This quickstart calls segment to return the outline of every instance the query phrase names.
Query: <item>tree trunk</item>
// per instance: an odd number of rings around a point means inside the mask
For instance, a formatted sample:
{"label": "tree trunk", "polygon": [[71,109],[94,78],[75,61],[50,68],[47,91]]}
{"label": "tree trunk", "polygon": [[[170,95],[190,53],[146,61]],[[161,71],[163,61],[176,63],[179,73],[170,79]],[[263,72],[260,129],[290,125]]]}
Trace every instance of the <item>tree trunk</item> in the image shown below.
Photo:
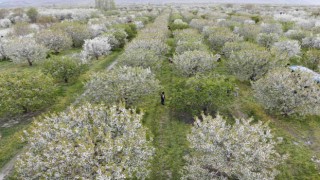
{"label": "tree trunk", "polygon": [[31,63],[33,62],[28,59],[29,66],[30,66],[34,65]]}
{"label": "tree trunk", "polygon": [[68,78],[66,76],[64,79],[65,84],[66,83],[68,83]]}
{"label": "tree trunk", "polygon": [[22,106],[23,112],[24,114],[28,113],[28,109],[24,106]]}

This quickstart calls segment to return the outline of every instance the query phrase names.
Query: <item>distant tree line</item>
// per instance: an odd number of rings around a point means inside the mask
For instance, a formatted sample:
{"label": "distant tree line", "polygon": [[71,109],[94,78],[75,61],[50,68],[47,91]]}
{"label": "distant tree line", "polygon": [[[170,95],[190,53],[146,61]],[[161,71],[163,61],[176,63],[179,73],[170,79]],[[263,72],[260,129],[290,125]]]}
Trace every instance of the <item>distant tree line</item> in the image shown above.
{"label": "distant tree line", "polygon": [[115,9],[115,4],[114,0],[95,0],[95,7],[98,9],[106,10],[110,10]]}

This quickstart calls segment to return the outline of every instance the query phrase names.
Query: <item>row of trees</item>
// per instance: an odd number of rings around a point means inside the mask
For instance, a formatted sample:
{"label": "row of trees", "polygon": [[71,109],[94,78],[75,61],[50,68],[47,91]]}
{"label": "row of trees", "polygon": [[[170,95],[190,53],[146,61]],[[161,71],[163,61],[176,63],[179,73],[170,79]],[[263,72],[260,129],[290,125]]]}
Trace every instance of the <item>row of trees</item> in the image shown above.
{"label": "row of trees", "polygon": [[[20,156],[16,165],[17,178],[26,178],[35,179],[39,178],[60,179],[70,178],[97,179],[120,179],[131,178],[144,179],[148,177],[151,159],[155,152],[148,131],[141,123],[143,114],[134,109],[128,109],[119,101],[125,101],[128,106],[134,106],[143,96],[156,94],[160,89],[159,82],[151,70],[157,69],[162,54],[168,52],[168,48],[164,43],[168,35],[167,30],[168,14],[166,13],[157,19],[153,25],[143,30],[143,34],[138,37],[128,45],[123,55],[119,57],[120,66],[109,71],[95,74],[86,85],[87,90],[84,96],[89,101],[99,105],[93,105],[86,103],[77,107],[72,107],[65,112],[46,116],[36,121],[31,132],[26,132],[27,139],[30,143],[26,153]],[[277,144],[267,124],[260,123],[253,123],[253,119],[237,119],[233,125],[227,124],[227,119],[219,115],[212,117],[208,115],[203,115],[197,118],[188,137],[190,149],[185,157],[186,164],[182,172],[182,179],[274,179],[277,174],[276,167],[283,162],[286,157],[275,152]],[[234,79],[207,73],[211,70],[201,71],[196,70],[194,74],[186,76],[182,75],[186,80],[177,85],[179,95],[172,103],[176,102],[177,108],[189,106],[196,111],[197,116],[202,109],[207,113],[214,113],[205,110],[227,105],[227,101],[233,101]],[[180,59],[181,63],[187,62],[202,64],[203,54],[207,49],[202,41],[202,37],[194,31],[186,31],[175,32],[175,39],[177,46],[177,56],[198,51]],[[188,36],[194,38],[191,44],[201,44],[191,51],[184,43]],[[241,48],[233,44],[224,50],[230,53],[230,58],[234,57],[233,46],[241,52]],[[249,48],[243,52],[245,58],[255,61],[250,55]],[[263,52],[257,61],[269,58]],[[257,74],[258,83],[267,84]],[[108,36],[104,45],[111,44],[111,40]],[[175,66],[179,69],[177,61],[174,60]],[[246,47],[255,47],[251,43]],[[129,58],[132,52],[133,62]],[[100,105],[101,101],[108,105]],[[194,57],[189,62],[188,57]],[[261,52],[267,51],[261,48]],[[150,41],[155,38],[159,40]]]}
{"label": "row of trees", "polygon": [[95,0],[95,5],[97,9],[108,10],[114,10],[116,8],[116,4],[115,4],[114,0]]}
{"label": "row of trees", "polygon": [[97,73],[92,76],[90,81],[86,85],[86,93],[83,95],[84,99],[94,103],[98,103],[102,102],[107,103],[116,103],[123,101],[129,106],[136,104],[142,97],[153,96],[160,91],[160,84],[151,70],[159,67],[162,54],[164,54],[168,51],[168,47],[164,42],[167,36],[167,29],[160,26],[166,23],[167,15],[161,15],[155,20],[154,24],[142,30],[139,36],[127,45],[124,53],[118,58],[119,66],[107,72]]}
{"label": "row of trees", "polygon": [[[21,37],[1,38],[0,49],[0,59],[9,59],[13,62],[19,64],[27,64],[32,67],[36,62],[40,67],[41,71],[36,71],[36,76],[31,73],[21,72],[14,72],[15,76],[9,77],[10,75],[3,72],[0,83],[3,88],[3,97],[0,101],[2,109],[0,113],[0,117],[7,116],[12,116],[42,110],[54,102],[46,98],[54,98],[57,94],[56,93],[54,84],[57,82],[63,82],[68,83],[76,79],[86,68],[88,61],[92,58],[97,58],[102,55],[107,55],[114,49],[123,47],[128,40],[128,32],[132,37],[136,33],[135,26],[127,25],[122,26],[118,25],[109,30],[109,32],[93,39],[86,25],[79,22],[66,22],[54,24],[48,29],[41,30],[35,37]],[[57,54],[72,47],[80,47],[83,45],[83,60],[78,55],[68,56],[62,56]],[[18,94],[20,98],[11,98]],[[51,58],[47,59],[48,55]]]}
{"label": "row of trees", "polygon": [[178,30],[174,32],[175,41],[176,47],[176,53],[173,58],[173,62],[177,69],[185,76],[192,76],[198,73],[202,73],[210,71],[217,66],[216,60],[217,61],[209,51],[205,44],[204,45],[203,39],[197,31],[189,29],[182,30]]}
{"label": "row of trees", "polygon": [[[174,96],[170,102],[171,108],[176,112],[189,113],[198,116],[202,113],[201,117],[196,117],[191,132],[187,137],[190,144],[190,149],[184,157],[186,163],[181,172],[183,179],[274,179],[278,173],[276,169],[278,165],[282,163],[286,157],[279,154],[275,150],[278,143],[274,139],[267,124],[260,123],[252,123],[253,119],[236,119],[235,124],[231,125],[227,123],[227,119],[218,114],[214,118],[207,114],[215,114],[220,110],[224,110],[234,101],[236,93],[235,79],[214,73],[215,68],[222,65],[216,61],[221,60],[219,56],[213,57],[203,41],[204,38],[208,39],[212,48],[218,51],[222,50],[231,60],[227,64],[228,68],[239,78],[243,78],[244,80],[260,78],[274,62],[269,62],[272,57],[264,48],[260,48],[259,51],[253,50],[258,46],[252,43],[243,43],[242,38],[232,32],[226,28],[207,28],[203,37],[196,30],[188,29],[173,32],[176,46],[176,54],[173,59],[173,63],[179,71],[184,77],[179,82],[175,82],[174,89]],[[192,20],[191,26],[201,22]],[[260,72],[262,68],[267,68],[264,71]],[[265,67],[259,66],[265,63]]]}
{"label": "row of trees", "polygon": [[45,60],[49,51],[57,54],[61,52],[72,48],[73,47],[81,47],[85,39],[89,39],[91,37],[89,32],[85,25],[81,25],[80,23],[61,23],[63,24],[58,24],[49,29],[43,30],[36,34],[35,38],[31,37],[18,37],[6,38],[1,41],[1,45],[0,58],[3,59],[7,58],[11,60],[15,63],[23,64],[28,63],[31,67],[34,62],[41,61]]}
{"label": "row of trees", "polygon": [[[34,46],[41,45],[47,49],[47,52],[59,53],[63,50],[82,47],[86,39],[92,39],[98,36],[105,35],[109,37],[111,44],[114,48],[122,47],[124,45],[126,38],[132,39],[136,33],[136,23],[140,27],[144,26],[143,23],[147,23],[154,15],[154,13],[148,13],[141,13],[136,16],[124,14],[115,19],[108,19],[104,16],[96,18],[83,21],[66,21],[58,23],[51,22],[46,25],[40,23],[36,24],[29,24],[25,22],[17,23],[13,26],[11,33],[4,38],[1,38],[0,59],[14,59],[14,56],[24,56],[19,54],[19,52],[9,48],[16,46],[14,45],[18,43],[16,39],[24,38],[28,37],[38,44]],[[127,23],[127,20],[123,22],[122,19],[126,19],[130,18],[133,23],[127,24],[118,24],[121,23]],[[26,47],[23,51],[28,53],[33,49],[38,47],[32,47],[27,50]],[[40,56],[34,59],[43,60],[43,56]],[[15,54],[7,53],[7,51],[16,52]],[[143,22],[139,20],[133,21],[138,18],[144,21]],[[10,46],[6,47],[7,43],[10,43]],[[42,47],[40,52],[45,51]],[[23,62],[22,60],[14,62]],[[27,56],[22,59],[28,58]],[[32,8],[30,11],[34,11]]]}
{"label": "row of trees", "polygon": [[[204,37],[195,29],[175,30],[173,33],[175,45],[175,53],[173,59],[174,65],[182,76],[181,80],[174,85],[174,97],[170,102],[170,106],[177,112],[183,114],[188,114],[192,116],[196,115],[200,115],[201,112],[205,112],[206,114],[215,113],[220,107],[230,103],[233,99],[234,85],[234,80],[223,76],[217,75],[211,72],[219,65],[218,61],[219,57],[212,55],[204,41]],[[181,17],[177,16],[175,17],[179,18]]]}
{"label": "row of trees", "polygon": [[[228,71],[238,79],[242,81],[252,81],[255,92],[255,96],[260,103],[268,110],[274,113],[279,113],[285,115],[291,115],[295,114],[306,115],[318,115],[319,102],[318,95],[319,86],[314,78],[316,73],[304,72],[291,72],[288,66],[291,63],[301,62],[312,69],[317,71],[319,67],[317,44],[317,38],[303,30],[289,29],[284,29],[285,25],[278,23],[262,23],[257,25],[253,22],[249,24],[247,21],[243,21],[240,17],[235,17],[230,20],[212,19],[205,20],[197,19],[191,21],[190,25],[202,31],[203,37],[207,38],[213,50],[222,54],[227,58],[225,64]],[[300,47],[305,47],[312,48],[306,51]],[[278,82],[272,80],[274,79],[280,80]]]}
{"label": "row of trees", "polygon": [[120,65],[130,66],[135,67],[139,66],[145,68],[149,68],[154,71],[161,68],[162,62],[165,56],[163,56],[169,52],[169,47],[165,42],[168,36],[168,30],[166,26],[164,26],[167,22],[167,15],[162,15],[157,18],[153,24],[149,26],[142,30],[138,37],[133,40],[126,48],[126,52],[118,58],[119,64]]}
{"label": "row of trees", "polygon": [[[84,103],[77,107],[71,107],[65,112],[57,114],[52,114],[39,119],[34,124],[32,130],[26,133],[26,137],[29,143],[26,153],[20,156],[16,164],[16,172],[17,178],[28,178],[33,179],[37,178],[62,179],[68,178],[97,179],[125,179],[130,178],[145,179],[149,173],[151,160],[155,149],[151,146],[152,140],[148,134],[148,130],[142,126],[141,121],[144,113],[137,113],[137,109],[127,109],[126,106],[132,106],[143,96],[150,95],[159,91],[159,81],[155,79],[155,75],[148,69],[136,66],[136,67],[121,66],[108,71],[94,74],[86,85],[86,93],[84,93],[85,100],[92,103]],[[166,18],[167,14],[158,17],[157,24],[149,27],[150,31],[162,25],[162,19]],[[126,49],[125,54],[133,51]],[[111,43],[108,38],[106,45]],[[128,104],[125,105],[120,101],[124,101]],[[107,105],[101,105],[102,102]]]}

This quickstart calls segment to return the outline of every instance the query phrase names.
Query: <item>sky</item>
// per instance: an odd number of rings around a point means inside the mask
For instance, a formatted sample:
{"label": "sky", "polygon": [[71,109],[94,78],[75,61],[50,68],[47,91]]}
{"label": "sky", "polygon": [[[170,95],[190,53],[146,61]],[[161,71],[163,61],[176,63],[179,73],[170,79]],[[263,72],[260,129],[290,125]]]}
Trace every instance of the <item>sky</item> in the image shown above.
{"label": "sky", "polygon": [[[288,4],[293,5],[291,4],[313,5],[320,5],[320,0],[115,0],[117,4],[118,3],[172,3],[176,2],[177,3],[194,3],[192,2],[201,3],[249,3],[270,4]],[[36,6],[47,5],[58,4],[56,5],[63,4],[93,4],[94,0],[0,0],[0,8],[3,7],[10,7],[31,6]]]}

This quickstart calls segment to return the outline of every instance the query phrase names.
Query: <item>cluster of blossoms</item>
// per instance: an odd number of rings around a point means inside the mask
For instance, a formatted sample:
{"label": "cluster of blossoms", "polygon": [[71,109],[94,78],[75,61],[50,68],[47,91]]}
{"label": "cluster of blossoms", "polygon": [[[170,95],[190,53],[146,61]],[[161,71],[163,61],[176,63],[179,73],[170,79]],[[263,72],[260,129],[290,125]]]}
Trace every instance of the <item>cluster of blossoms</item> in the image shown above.
{"label": "cluster of blossoms", "polygon": [[306,37],[302,39],[302,46],[304,47],[311,48],[320,49],[320,37],[314,36],[310,36],[312,37]]}
{"label": "cluster of blossoms", "polygon": [[191,132],[187,137],[192,149],[185,159],[187,163],[183,170],[183,175],[182,179],[249,179],[274,179],[279,172],[275,168],[285,160],[287,156],[282,156],[276,152],[275,148],[278,143],[274,140],[270,129],[267,125],[260,122],[255,124],[252,124],[253,119],[236,119],[236,123],[232,126],[227,124],[227,121],[219,114],[215,119],[210,116],[202,115],[201,120],[197,117]]}
{"label": "cluster of blossoms", "polygon": [[257,37],[257,42],[258,44],[267,48],[270,48],[273,44],[279,40],[279,35],[275,33],[259,33]]}
{"label": "cluster of blossoms", "polygon": [[303,38],[304,39],[306,36],[306,32],[305,32],[301,30],[295,30],[291,29],[287,31],[284,35],[289,38],[295,40],[297,40],[301,42]]}
{"label": "cluster of blossoms", "polygon": [[166,24],[168,24],[169,15],[165,13],[161,15],[156,19],[154,23],[141,30],[141,32],[126,48],[125,53],[118,58],[120,63],[120,65],[139,66],[146,68],[156,69],[160,67],[161,63],[161,59],[163,59],[163,55],[167,53],[169,49],[165,42],[168,36],[168,30]]}
{"label": "cluster of blossoms", "polygon": [[59,20],[66,20],[83,21],[87,20],[90,18],[95,14],[99,14],[99,12],[95,9],[55,9],[50,9],[46,8],[44,9],[39,9],[39,14],[43,16],[48,16],[53,17]]}
{"label": "cluster of blossoms", "polygon": [[289,58],[299,55],[301,51],[301,47],[299,42],[296,40],[288,40],[286,41],[282,41],[274,43],[274,45],[272,47],[273,50],[278,52],[280,55],[283,54]]}
{"label": "cluster of blossoms", "polygon": [[209,36],[208,35],[208,40],[213,50],[220,51],[221,49],[225,44],[225,43],[230,42],[242,41],[242,38],[238,35],[232,32],[229,28],[221,27],[214,27],[216,28],[212,28],[210,32],[208,32]]}
{"label": "cluster of blossoms", "polygon": [[94,74],[91,79],[86,85],[86,91],[84,95],[85,99],[91,102],[97,103],[101,102],[108,103],[116,103],[122,101],[126,102],[127,105],[132,105],[137,102],[143,97],[149,95],[155,95],[158,91],[160,87],[159,82],[155,77],[155,76],[150,69],[144,69],[140,67],[133,67],[121,66],[123,67],[118,67],[106,72]]}
{"label": "cluster of blossoms", "polygon": [[233,74],[239,79],[243,81],[246,80],[256,80],[262,77],[268,70],[272,68],[274,64],[273,65],[272,57],[269,52],[262,48],[258,48],[256,47],[253,49],[243,49],[232,53],[227,63],[227,66],[230,72]]}
{"label": "cluster of blossoms", "polygon": [[19,63],[19,64],[28,62],[29,65],[32,66],[34,62],[40,61],[45,59],[47,55],[48,49],[43,46],[43,45],[39,44],[38,45],[34,39],[26,38],[16,38],[10,40],[5,44],[3,50],[4,48],[5,56],[6,56],[11,59],[14,63]]}
{"label": "cluster of blossoms", "polygon": [[95,37],[97,38],[85,40],[83,47],[82,55],[84,59],[90,59],[94,58],[97,59],[101,56],[110,54],[112,48],[109,42],[109,38],[107,37]]}
{"label": "cluster of blossoms", "polygon": [[278,35],[282,34],[283,31],[282,28],[281,24],[271,24],[263,23],[262,22],[261,27],[260,33],[264,33],[269,34],[273,33],[276,34],[280,34]]}
{"label": "cluster of blossoms", "polygon": [[0,28],[7,28],[11,27],[12,23],[10,19],[0,19]]}
{"label": "cluster of blossoms", "polygon": [[190,29],[186,29],[182,30],[178,30],[174,32],[175,43],[176,45],[176,53],[173,58],[173,62],[178,70],[185,76],[190,76],[194,75],[198,73],[202,73],[207,72],[213,69],[216,65],[216,60],[213,56],[209,51],[207,46],[203,43],[203,38],[200,33],[196,30]]}
{"label": "cluster of blossoms", "polygon": [[319,115],[320,111],[320,87],[312,76],[312,74],[306,71],[298,70],[293,72],[288,68],[280,68],[270,72],[263,78],[253,84],[253,88],[255,92],[255,96],[259,102],[263,104],[265,108],[271,111],[275,111],[285,115],[298,114],[302,115],[311,114]]}
{"label": "cluster of blossoms", "polygon": [[182,54],[187,51],[192,51],[197,50],[204,51],[208,51],[208,47],[203,43],[203,38],[196,30],[192,29],[186,29],[182,30],[173,32],[176,45],[176,53],[178,54]]}
{"label": "cluster of blossoms", "polygon": [[251,41],[249,40],[254,41],[256,39],[257,35],[258,34],[260,30],[259,26],[252,24],[254,25],[248,25],[246,24],[239,27],[237,27],[234,29],[234,33],[239,35],[240,36],[244,38],[244,40]]}
{"label": "cluster of blossoms", "polygon": [[200,31],[202,31],[205,27],[209,26],[214,25],[213,21],[209,21],[204,19],[192,19],[190,23],[189,22],[190,27],[194,28]]}
{"label": "cluster of blossoms", "polygon": [[72,38],[65,32],[61,30],[56,30],[49,29],[39,32],[36,36],[36,41],[41,44],[48,48],[56,53],[58,53],[64,50],[70,49],[72,46]]}
{"label": "cluster of blossoms", "polygon": [[137,114],[135,109],[126,109],[124,105],[108,107],[104,105],[100,105],[94,106],[89,104],[85,104],[77,108],[72,107],[66,112],[47,116],[42,119],[35,122],[31,132],[25,134],[29,143],[26,152],[17,159],[16,166],[17,178],[20,179],[110,179],[123,179],[135,177],[139,179],[145,179],[149,173],[150,160],[154,153],[154,149],[151,145],[151,141],[146,138],[147,129],[142,126],[141,121],[144,114]]}

